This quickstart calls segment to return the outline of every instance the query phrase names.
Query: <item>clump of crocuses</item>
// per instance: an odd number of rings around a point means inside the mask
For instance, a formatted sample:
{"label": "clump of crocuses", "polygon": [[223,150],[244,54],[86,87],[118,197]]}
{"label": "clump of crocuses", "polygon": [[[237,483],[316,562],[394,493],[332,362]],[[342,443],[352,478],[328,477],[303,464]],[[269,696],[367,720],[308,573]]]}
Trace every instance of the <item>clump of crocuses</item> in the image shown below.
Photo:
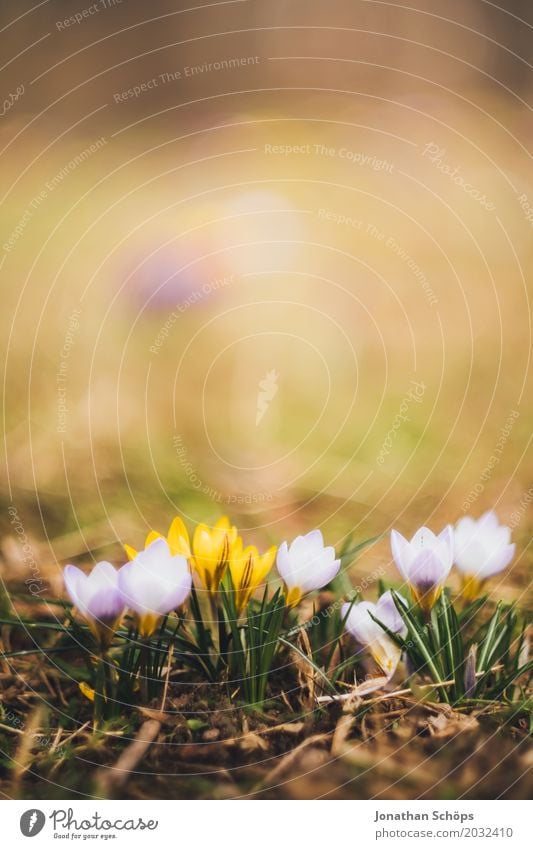
{"label": "clump of crocuses", "polygon": [[[118,668],[125,667],[131,681],[140,675],[140,688],[144,695],[150,691],[144,679],[157,680],[164,667],[162,654],[172,647],[177,657],[215,680],[233,673],[245,685],[248,676],[256,681],[250,688],[257,703],[263,697],[270,669],[277,649],[284,609],[294,608],[304,596],[330,583],[339,571],[340,563],[332,546],[325,546],[321,531],[315,530],[277,548],[274,544],[261,554],[255,545],[245,545],[235,526],[224,515],[211,526],[200,522],[191,538],[180,516],[173,520],[166,535],[150,530],[140,551],[128,544],[123,547],[130,561],[118,569],[108,563],[98,563],[88,576],[75,566],[66,566],[64,574],[66,590],[76,610],[94,636],[101,656],[107,653],[117,633]],[[283,586],[269,594],[269,577],[277,554],[278,569]]]}
{"label": "clump of crocuses", "polygon": [[[387,681],[393,676],[403,655],[412,674],[417,672],[429,677],[445,701],[459,700],[476,692],[481,686],[492,687],[492,672],[505,671],[500,678],[506,687],[530,667],[524,623],[517,632],[516,613],[498,603],[478,644],[466,644],[466,633],[472,601],[478,608],[484,603],[480,593],[486,582],[508,566],[515,552],[515,545],[510,542],[511,530],[500,524],[494,512],[490,510],[477,520],[464,516],[453,529],[449,524],[438,534],[423,526],[408,540],[396,530],[391,531],[391,549],[394,562],[412,598],[412,605],[397,591],[390,590],[381,595],[376,604],[366,601],[343,605],[344,629],[355,639],[360,649],[370,655]],[[459,595],[466,618],[453,605],[446,583],[455,562],[461,577],[461,591]],[[367,682],[361,688],[366,693],[373,689]],[[511,667],[515,675],[507,676]],[[376,679],[379,687],[383,681]]]}
{"label": "clump of crocuses", "polygon": [[[321,618],[316,612],[310,621],[298,622],[298,608],[304,597],[330,585],[333,589],[343,560],[317,529],[261,551],[254,545],[244,543],[237,528],[224,516],[211,525],[199,523],[191,537],[181,517],[174,518],[166,534],[151,530],[141,550],[124,545],[129,561],[118,569],[109,562],[98,563],[88,575],[72,564],[64,569],[65,587],[75,609],[92,634],[101,663],[108,664],[107,678],[118,686],[104,688],[104,701],[126,681],[130,698],[137,688],[145,701],[155,694],[164,673],[169,678],[171,660],[212,681],[224,680],[233,691],[243,693],[257,708],[265,699],[270,673],[279,650],[292,648],[305,659]],[[332,647],[322,671],[323,680],[338,681],[338,674],[332,665],[336,645],[345,644],[340,670],[359,663],[370,679],[359,692],[365,694],[378,687],[387,686],[401,665],[411,675],[430,676],[444,700],[457,699],[492,685],[491,671],[504,648],[509,658],[517,624],[510,613],[504,617],[500,605],[479,646],[465,643],[461,616],[452,603],[446,583],[455,562],[462,579],[461,602],[465,610],[488,580],[509,565],[516,547],[510,541],[510,529],[500,525],[493,511],[476,520],[466,517],[436,533],[422,526],[409,540],[396,530],[391,531],[391,553],[402,581],[398,589],[382,587],[376,603],[356,598],[340,606],[330,638]],[[306,651],[302,651],[288,639],[302,628],[310,629]],[[315,644],[309,661],[315,671],[321,655]],[[275,562],[279,580],[271,580]],[[468,683],[462,683],[463,670],[468,670]],[[340,640],[344,629],[351,639]],[[516,660],[516,671],[524,666]]]}

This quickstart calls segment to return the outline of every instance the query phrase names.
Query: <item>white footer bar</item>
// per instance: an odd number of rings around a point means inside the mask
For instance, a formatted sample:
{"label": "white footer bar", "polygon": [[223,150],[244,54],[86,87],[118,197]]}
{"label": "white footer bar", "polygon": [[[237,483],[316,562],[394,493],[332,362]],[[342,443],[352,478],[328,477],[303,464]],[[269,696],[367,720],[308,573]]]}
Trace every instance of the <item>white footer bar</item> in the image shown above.
{"label": "white footer bar", "polygon": [[69,800],[25,802],[18,801],[0,801],[1,845],[9,848],[22,846],[35,848],[77,844],[82,845],[127,847],[168,846],[192,846],[196,849],[234,849],[244,843],[252,849],[269,849],[307,844],[311,847],[332,847],[342,845],[343,849],[366,849],[371,846],[420,848],[446,846],[455,849],[475,849],[482,846],[515,849],[529,849],[533,846],[532,803],[525,801],[324,801],[200,801],[178,800],[130,801]]}

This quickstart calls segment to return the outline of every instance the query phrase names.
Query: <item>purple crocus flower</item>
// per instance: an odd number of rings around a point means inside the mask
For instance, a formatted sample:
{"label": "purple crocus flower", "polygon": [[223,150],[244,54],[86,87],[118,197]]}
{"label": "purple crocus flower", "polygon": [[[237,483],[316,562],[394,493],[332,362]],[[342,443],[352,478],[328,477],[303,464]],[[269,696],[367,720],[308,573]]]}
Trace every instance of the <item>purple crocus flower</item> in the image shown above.
{"label": "purple crocus flower", "polygon": [[63,575],[66,590],[72,602],[79,613],[86,621],[97,642],[103,647],[109,645],[115,630],[125,610],[125,605],[118,584],[118,573],[111,563],[104,561],[97,563],[88,575],[74,565],[66,565]]}
{"label": "purple crocus flower", "polygon": [[427,615],[438,599],[452,566],[454,557],[454,538],[452,526],[448,525],[439,535],[435,535],[432,531],[425,527],[420,528],[409,542],[399,532],[391,530],[391,545],[394,561],[403,578],[409,585],[417,603]]}

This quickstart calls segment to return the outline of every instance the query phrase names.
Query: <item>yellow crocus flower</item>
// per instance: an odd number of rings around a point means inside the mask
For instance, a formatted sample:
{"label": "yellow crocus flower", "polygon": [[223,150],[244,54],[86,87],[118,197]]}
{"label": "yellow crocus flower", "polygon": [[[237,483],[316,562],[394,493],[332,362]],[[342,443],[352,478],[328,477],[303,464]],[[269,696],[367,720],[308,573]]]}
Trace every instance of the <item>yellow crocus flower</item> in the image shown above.
{"label": "yellow crocus flower", "polygon": [[198,574],[205,589],[213,596],[218,590],[229,563],[233,548],[237,540],[237,527],[231,526],[228,517],[221,517],[212,528],[202,523],[196,527],[193,538],[193,552],[192,563]]}
{"label": "yellow crocus flower", "polygon": [[263,583],[273,564],[276,552],[276,546],[271,546],[262,556],[253,544],[243,548],[242,538],[238,537],[232,551],[229,566],[232,581],[235,594],[235,602],[236,608],[239,613],[247,606],[253,593],[259,585]]}
{"label": "yellow crocus flower", "polygon": [[[188,559],[191,557],[191,551],[188,530],[180,517],[175,517],[171,524],[166,537],[160,533],[154,530],[150,531],[145,540],[144,548],[146,549],[155,539],[162,538],[167,540],[172,556],[180,555]],[[133,560],[137,555],[138,551],[125,543],[124,548],[129,560]]]}

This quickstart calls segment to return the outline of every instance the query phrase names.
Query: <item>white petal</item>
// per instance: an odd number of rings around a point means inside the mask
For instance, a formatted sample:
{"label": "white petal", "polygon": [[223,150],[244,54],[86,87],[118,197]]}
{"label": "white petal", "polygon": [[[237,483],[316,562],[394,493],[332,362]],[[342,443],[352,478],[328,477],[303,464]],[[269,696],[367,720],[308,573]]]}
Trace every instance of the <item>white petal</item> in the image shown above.
{"label": "white petal", "polygon": [[477,524],[472,517],[468,516],[464,516],[457,522],[455,528],[455,532],[456,536],[462,537],[463,535],[467,537],[471,536],[475,531]]}
{"label": "white petal", "polygon": [[409,582],[422,593],[439,586],[445,581],[449,573],[451,566],[449,567],[443,562],[436,552],[428,548],[422,548],[411,563],[408,578]]}
{"label": "white petal", "polygon": [[492,554],[475,574],[479,578],[483,579],[488,578],[497,574],[507,567],[515,553],[516,544],[511,544],[495,550]]}
{"label": "white petal", "polygon": [[306,538],[302,535],[297,535],[291,543],[289,547],[289,552],[292,554],[296,554],[301,548],[306,546]]}
{"label": "white petal", "polygon": [[124,606],[118,586],[118,573],[112,564],[106,561],[97,563],[88,577],[86,586],[87,592],[86,602],[89,615],[97,621],[109,622],[114,620],[123,612]]}
{"label": "white petal", "polygon": [[[402,618],[398,611],[390,590],[382,595],[378,600],[376,606],[376,616],[390,631],[401,634],[403,637],[407,630]],[[407,604],[406,600],[402,596],[398,594],[401,601],[403,601]]]}
{"label": "white petal", "polygon": [[307,542],[307,543],[316,548],[320,549],[324,548],[324,542],[322,533],[318,528],[306,534],[304,538]]}
{"label": "white petal", "polygon": [[455,543],[453,529],[451,525],[447,525],[437,537],[438,543],[436,547],[441,557],[449,572],[453,564]]}
{"label": "white petal", "polygon": [[186,559],[179,555],[172,557],[166,539],[157,538],[143,551],[139,552],[134,560],[122,567],[119,574],[120,588],[127,605],[139,614],[152,613],[164,615],[183,603],[191,588],[191,578]]}
{"label": "white petal", "polygon": [[433,548],[434,545],[437,538],[433,532],[427,527],[424,526],[417,530],[410,543],[415,549],[428,548]]}
{"label": "white petal", "polygon": [[484,524],[486,528],[497,528],[499,525],[499,521],[495,511],[489,510],[482,515],[478,521],[480,523]]}
{"label": "white petal", "polygon": [[467,541],[464,541],[457,545],[455,557],[455,562],[458,568],[464,573],[472,574],[481,566],[486,559],[486,553],[483,545],[474,537]]}
{"label": "white petal", "polygon": [[80,612],[84,612],[85,606],[83,601],[84,591],[84,587],[87,581],[87,577],[78,567],[68,564],[63,571],[63,577],[66,590],[74,606],[78,608]]}
{"label": "white petal", "polygon": [[87,578],[92,590],[116,587],[118,583],[118,572],[112,564],[106,561],[101,561],[96,564]]}
{"label": "white petal", "polygon": [[490,542],[490,547],[500,547],[510,544],[511,530],[509,527],[503,525],[493,529],[492,532],[487,537]]}
{"label": "white petal", "polygon": [[287,542],[284,540],[278,548],[276,559],[276,564],[279,575],[289,588],[297,585],[293,582],[292,571],[292,563]]}
{"label": "white petal", "polygon": [[395,530],[391,530],[391,548],[393,557],[396,565],[400,573],[404,579],[407,579],[407,571],[410,560],[410,546],[407,540],[398,532]]}
{"label": "white petal", "polygon": [[135,559],[142,564],[146,570],[157,572],[161,563],[166,561],[171,558],[171,552],[167,540],[161,537],[152,541],[146,549],[139,551]]}
{"label": "white petal", "polygon": [[278,571],[288,588],[297,587],[304,592],[309,592],[320,588],[331,581],[339,571],[341,561],[335,558],[335,551],[332,546],[324,547],[322,535],[318,529],[303,536],[298,536],[288,547],[286,541],[280,545],[277,555],[277,565]]}
{"label": "white petal", "polygon": [[[362,601],[352,606],[346,620],[345,627],[348,632],[363,646],[369,646],[377,640],[381,639],[384,635],[383,629],[371,618],[370,613],[377,615],[376,605],[370,602]],[[341,614],[344,619],[350,606],[349,604],[344,604],[341,609]]]}

